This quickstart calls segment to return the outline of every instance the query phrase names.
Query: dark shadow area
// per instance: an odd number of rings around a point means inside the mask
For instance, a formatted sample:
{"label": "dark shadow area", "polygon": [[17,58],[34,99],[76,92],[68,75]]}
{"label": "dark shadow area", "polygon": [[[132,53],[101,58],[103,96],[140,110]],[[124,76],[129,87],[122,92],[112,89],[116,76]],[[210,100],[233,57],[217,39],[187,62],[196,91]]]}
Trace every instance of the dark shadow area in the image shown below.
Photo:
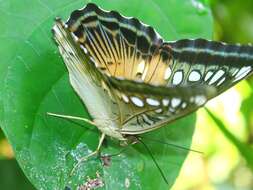
{"label": "dark shadow area", "polygon": [[1,160],[0,161],[0,189],[3,190],[35,190],[35,189],[28,180],[25,176],[17,163],[14,159],[9,160],[5,159]]}
{"label": "dark shadow area", "polygon": [[[7,155],[2,155],[2,153],[0,153],[0,190],[36,190],[29,181],[26,177],[14,158],[12,159],[5,158],[6,156]],[[5,139],[5,137],[0,127],[0,141],[4,141]],[[5,148],[3,147],[2,146],[7,146],[1,144],[1,145],[1,149]]]}

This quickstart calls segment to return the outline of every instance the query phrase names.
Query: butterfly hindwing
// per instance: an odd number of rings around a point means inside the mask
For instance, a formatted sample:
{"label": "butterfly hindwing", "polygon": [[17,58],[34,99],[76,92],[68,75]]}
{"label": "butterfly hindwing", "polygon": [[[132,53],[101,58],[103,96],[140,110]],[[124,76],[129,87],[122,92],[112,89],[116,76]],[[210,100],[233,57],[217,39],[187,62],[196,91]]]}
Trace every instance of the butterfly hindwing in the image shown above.
{"label": "butterfly hindwing", "polygon": [[120,132],[123,134],[138,134],[153,130],[162,126],[194,111],[198,108],[204,105],[208,99],[216,94],[216,90],[212,87],[208,86],[198,85],[179,87],[176,88],[172,87],[156,86],[148,84],[135,82],[135,81],[119,79],[112,77],[108,80],[110,83],[111,89],[119,100],[119,108],[124,115],[123,116],[122,126]]}

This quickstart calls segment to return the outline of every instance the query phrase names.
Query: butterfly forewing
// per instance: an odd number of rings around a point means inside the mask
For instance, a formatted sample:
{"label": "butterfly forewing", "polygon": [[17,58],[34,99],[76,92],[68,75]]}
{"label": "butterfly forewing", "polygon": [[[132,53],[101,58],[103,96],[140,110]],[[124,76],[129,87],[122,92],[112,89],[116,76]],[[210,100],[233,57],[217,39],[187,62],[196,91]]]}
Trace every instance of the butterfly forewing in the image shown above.
{"label": "butterfly forewing", "polygon": [[120,132],[126,134],[137,134],[152,130],[162,126],[176,119],[192,112],[201,106],[203,106],[206,101],[215,96],[244,78],[252,72],[252,56],[253,48],[250,46],[228,45],[216,42],[211,42],[203,39],[191,40],[182,40],[174,42],[164,42],[160,36],[153,28],[142,23],[134,18],[127,18],[114,11],[107,12],[100,9],[95,4],[89,4],[83,9],[74,11],[71,15],[70,19],[66,22],[66,26],[78,46],[84,55],[90,59],[88,63],[95,66],[89,69],[94,70],[91,75],[100,76],[96,79],[101,82],[100,88],[107,91],[108,97],[112,100],[109,106],[117,108],[111,110],[118,120],[118,127]]}
{"label": "butterfly forewing", "polygon": [[[252,73],[253,65],[253,55],[252,57],[253,48],[252,46],[232,45],[225,44],[220,42],[212,42],[207,40],[201,39],[194,40],[180,40],[176,42],[168,42],[164,43],[171,47],[172,51],[171,51],[174,61],[171,79],[169,81],[171,85],[187,85],[195,83],[204,84],[215,87],[217,90],[217,95],[235,84],[247,76]],[[182,73],[180,68],[183,68]]]}
{"label": "butterfly forewing", "polygon": [[141,80],[147,82],[149,82],[156,72],[156,69],[160,67],[159,64],[163,66],[161,62],[161,50],[159,49],[163,41],[153,28],[144,25],[134,18],[127,18],[123,17],[114,11],[108,12],[101,11],[95,4],[89,4],[85,9],[74,11],[66,24],[78,39],[83,48],[87,49],[92,58],[93,58],[99,69],[111,76],[123,77],[127,79],[136,80]]}

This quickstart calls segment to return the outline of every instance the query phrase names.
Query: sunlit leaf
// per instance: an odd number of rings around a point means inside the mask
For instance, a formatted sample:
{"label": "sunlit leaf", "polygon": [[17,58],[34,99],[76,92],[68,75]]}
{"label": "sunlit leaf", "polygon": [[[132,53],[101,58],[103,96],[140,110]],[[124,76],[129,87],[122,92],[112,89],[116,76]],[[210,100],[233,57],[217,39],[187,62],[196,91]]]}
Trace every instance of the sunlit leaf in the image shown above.
{"label": "sunlit leaf", "polygon": [[245,159],[246,160],[249,167],[250,168],[253,170],[253,166],[252,162],[253,158],[253,153],[252,148],[245,143],[240,141],[240,140],[227,129],[225,125],[222,121],[221,119],[220,119],[213,113],[209,110],[207,109],[205,109],[210,117],[211,117],[216,124],[218,128],[219,128],[226,138],[227,138],[235,145],[237,149]]}

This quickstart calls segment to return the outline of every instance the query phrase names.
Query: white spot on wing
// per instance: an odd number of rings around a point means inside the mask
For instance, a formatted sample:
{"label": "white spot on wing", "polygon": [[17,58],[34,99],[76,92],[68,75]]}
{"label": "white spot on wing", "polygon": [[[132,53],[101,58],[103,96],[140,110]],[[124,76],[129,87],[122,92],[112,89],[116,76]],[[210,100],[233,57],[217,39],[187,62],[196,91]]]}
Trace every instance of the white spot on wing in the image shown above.
{"label": "white spot on wing", "polygon": [[233,72],[232,76],[234,76],[238,73],[239,69],[237,69]]}
{"label": "white spot on wing", "polygon": [[145,62],[143,59],[138,65],[137,70],[137,74],[143,74],[145,67]]}
{"label": "white spot on wing", "polygon": [[186,108],[187,105],[188,104],[184,102],[182,105],[183,110],[185,108]]}
{"label": "white spot on wing", "polygon": [[173,98],[171,101],[171,104],[173,108],[175,108],[179,106],[181,102],[181,99],[177,98]]}
{"label": "white spot on wing", "polygon": [[206,75],[204,80],[206,81],[213,75],[213,71],[208,71]]}
{"label": "white spot on wing", "polygon": [[139,107],[143,107],[144,105],[143,101],[139,98],[137,97],[131,97],[131,101],[134,102],[132,103]]}
{"label": "white spot on wing", "polygon": [[163,99],[162,102],[164,106],[168,106],[169,104],[169,100],[167,99]]}
{"label": "white spot on wing", "polygon": [[174,72],[176,73],[174,74],[172,83],[173,85],[177,85],[181,83],[183,79],[183,72],[181,71],[176,71],[178,72]]}
{"label": "white spot on wing", "polygon": [[159,106],[160,104],[161,103],[157,100],[151,98],[147,98],[146,101],[149,105],[154,106]]}
{"label": "white spot on wing", "polygon": [[170,77],[172,73],[172,71],[170,67],[168,67],[165,71],[164,76],[164,80],[168,80]]}
{"label": "white spot on wing", "polygon": [[197,71],[192,71],[189,76],[189,81],[194,82],[199,81],[201,78],[201,74]]}
{"label": "white spot on wing", "polygon": [[162,113],[163,110],[162,109],[158,109],[154,111],[157,113]]}
{"label": "white spot on wing", "polygon": [[220,86],[226,79],[226,77],[224,77],[218,82],[217,86]]}
{"label": "white spot on wing", "polygon": [[252,69],[251,66],[244,66],[246,67],[242,67],[238,73],[236,74],[234,82],[235,82],[245,77],[251,70]]}
{"label": "white spot on wing", "polygon": [[124,102],[128,103],[129,101],[128,97],[124,94],[122,94],[122,98]]}
{"label": "white spot on wing", "polygon": [[207,100],[205,96],[201,95],[197,96],[195,98],[195,103],[199,106],[205,104]]}
{"label": "white spot on wing", "polygon": [[225,72],[224,70],[218,70],[215,74],[211,79],[209,83],[209,85],[213,84],[223,76]]}

